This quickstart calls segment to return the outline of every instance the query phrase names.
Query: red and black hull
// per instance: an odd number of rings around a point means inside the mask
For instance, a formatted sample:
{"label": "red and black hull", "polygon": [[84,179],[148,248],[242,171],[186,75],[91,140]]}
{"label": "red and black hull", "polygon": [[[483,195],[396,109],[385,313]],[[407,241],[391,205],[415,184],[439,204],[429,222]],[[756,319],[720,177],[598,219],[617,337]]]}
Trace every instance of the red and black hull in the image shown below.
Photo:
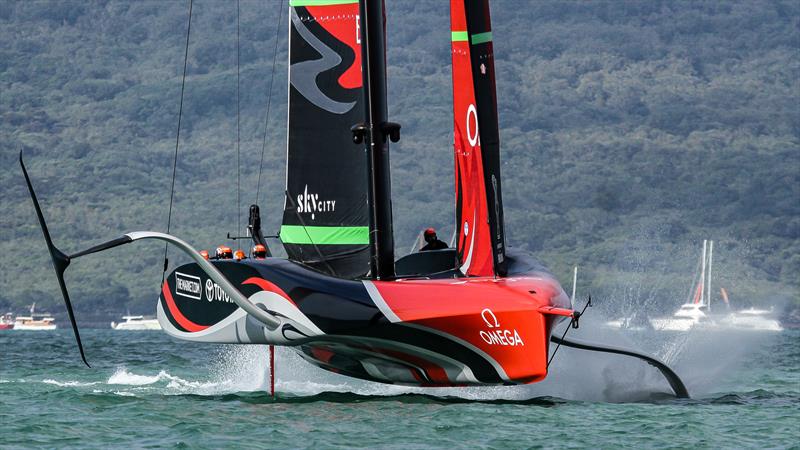
{"label": "red and black hull", "polygon": [[178,267],[166,280],[158,306],[159,321],[166,332],[178,338],[202,342],[272,344],[292,346],[305,360],[327,370],[349,376],[379,382],[425,386],[491,385],[532,383],[546,377],[549,340],[554,324],[570,313],[568,298],[554,277],[542,270],[503,278],[402,279],[393,281],[348,280],[331,277],[285,259],[271,258],[266,260],[214,261],[214,265],[255,304],[276,314],[285,321],[277,330],[270,330],[242,311],[194,263]]}

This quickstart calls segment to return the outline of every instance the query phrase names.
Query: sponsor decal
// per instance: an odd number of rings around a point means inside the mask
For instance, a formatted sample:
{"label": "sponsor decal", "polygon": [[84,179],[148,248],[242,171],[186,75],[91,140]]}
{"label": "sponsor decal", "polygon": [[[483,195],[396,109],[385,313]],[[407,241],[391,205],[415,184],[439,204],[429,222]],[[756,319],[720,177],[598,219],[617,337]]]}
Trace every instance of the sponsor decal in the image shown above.
{"label": "sponsor decal", "polygon": [[219,301],[229,303],[233,303],[233,301],[229,295],[224,292],[222,288],[211,279],[207,279],[205,283],[205,293],[207,301],[211,302],[215,301]]}
{"label": "sponsor decal", "polygon": [[480,145],[478,126],[477,110],[474,104],[470,104],[467,109],[466,124],[466,128],[467,136],[470,146],[474,148],[476,145]]}
{"label": "sponsor decal", "polygon": [[360,25],[360,15],[356,15],[356,43],[360,45],[361,44]]}
{"label": "sponsor decal", "polygon": [[175,272],[175,291],[177,295],[194,299],[201,300],[201,281],[199,277],[185,274],[179,272]]}
{"label": "sponsor decal", "polygon": [[502,329],[500,324],[496,316],[488,307],[481,311],[481,316],[488,329],[479,331],[479,335],[483,341],[490,345],[514,346],[518,345],[523,346],[525,345],[516,329]]}
{"label": "sponsor decal", "polygon": [[323,200],[318,192],[309,194],[307,185],[305,185],[304,192],[297,196],[297,205],[298,203],[297,212],[300,213],[310,213],[312,221],[313,219],[314,221],[317,213],[331,212],[335,211],[336,200]]}

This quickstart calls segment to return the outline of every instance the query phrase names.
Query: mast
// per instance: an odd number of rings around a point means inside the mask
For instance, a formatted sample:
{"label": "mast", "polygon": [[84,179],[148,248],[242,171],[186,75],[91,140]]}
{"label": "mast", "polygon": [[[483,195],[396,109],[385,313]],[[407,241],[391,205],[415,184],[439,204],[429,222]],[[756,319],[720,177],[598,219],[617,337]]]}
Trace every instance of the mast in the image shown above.
{"label": "mast", "polygon": [[706,302],[707,306],[709,312],[710,310],[711,288],[711,272],[712,268],[713,248],[713,240],[709,241],[708,258],[708,273],[706,282],[707,288],[707,300]]}
{"label": "mast", "polygon": [[700,300],[700,304],[704,303],[703,302],[703,294],[705,287],[706,262],[707,255],[707,240],[703,240],[702,260],[701,265],[701,272],[699,288],[699,292],[700,294],[699,298]]}
{"label": "mast", "polygon": [[360,19],[363,81],[366,104],[365,123],[353,126],[354,141],[366,140],[368,180],[368,198],[370,213],[370,274],[373,279],[392,279],[395,275],[392,218],[390,167],[388,136],[394,143],[399,140],[399,125],[388,122],[385,50],[385,24],[383,0],[360,0]]}
{"label": "mast", "polygon": [[576,293],[577,276],[578,268],[577,264],[574,268],[573,277],[572,294],[570,298],[571,300],[571,308],[574,308]]}

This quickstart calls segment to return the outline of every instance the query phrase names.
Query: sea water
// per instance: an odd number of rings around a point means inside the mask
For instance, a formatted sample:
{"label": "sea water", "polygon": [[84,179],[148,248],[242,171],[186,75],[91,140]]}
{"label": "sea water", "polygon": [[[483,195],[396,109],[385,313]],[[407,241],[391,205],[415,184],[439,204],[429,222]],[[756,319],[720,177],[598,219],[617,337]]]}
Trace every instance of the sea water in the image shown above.
{"label": "sea water", "polygon": [[71,330],[51,332],[0,331],[0,448],[36,447],[125,448],[167,447],[182,448],[448,448],[625,447],[798,448],[800,439],[800,331],[752,332],[627,333],[591,327],[591,322],[568,335],[574,338],[639,349],[653,354],[673,366],[686,383],[692,399],[675,399],[657,370],[627,357],[598,354],[561,347],[554,359],[548,379],[532,386],[436,389],[410,388],[352,380],[312,367],[284,347],[277,350],[277,399],[268,395],[268,349],[264,346],[224,346],[178,342],[157,331],[82,330],[82,337],[92,369],[81,365]]}

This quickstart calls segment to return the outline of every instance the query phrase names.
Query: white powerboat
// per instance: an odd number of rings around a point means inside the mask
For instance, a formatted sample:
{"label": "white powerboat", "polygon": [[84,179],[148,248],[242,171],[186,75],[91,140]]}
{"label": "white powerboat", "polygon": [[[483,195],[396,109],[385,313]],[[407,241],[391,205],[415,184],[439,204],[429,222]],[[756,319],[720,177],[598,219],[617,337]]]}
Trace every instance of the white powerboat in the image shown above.
{"label": "white powerboat", "polygon": [[29,316],[17,316],[14,322],[13,330],[18,331],[45,331],[56,330],[55,318],[51,314],[45,313],[35,313],[35,302],[31,306]]}
{"label": "white powerboat", "polygon": [[111,321],[111,328],[117,330],[160,330],[162,329],[157,319],[140,315],[126,315],[121,318],[125,321],[118,323]]}
{"label": "white powerboat", "polygon": [[745,329],[763,331],[782,331],[783,329],[779,321],[774,318],[772,309],[768,310],[764,309],[751,308],[732,312],[725,316],[720,321],[720,325],[725,327],[741,329]]}

